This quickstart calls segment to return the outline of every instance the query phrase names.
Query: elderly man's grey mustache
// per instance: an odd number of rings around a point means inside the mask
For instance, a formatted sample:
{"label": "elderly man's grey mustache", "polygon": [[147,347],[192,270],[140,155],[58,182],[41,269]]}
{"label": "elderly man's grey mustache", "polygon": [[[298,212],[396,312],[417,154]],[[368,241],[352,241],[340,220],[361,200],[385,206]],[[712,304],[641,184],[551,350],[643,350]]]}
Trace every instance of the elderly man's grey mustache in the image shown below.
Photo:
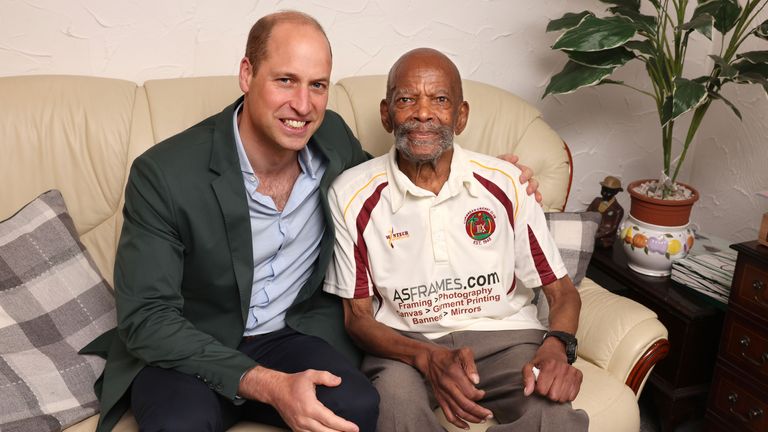
{"label": "elderly man's grey mustache", "polygon": [[[441,147],[450,146],[453,140],[453,131],[451,127],[430,122],[425,123],[414,120],[410,120],[396,127],[394,132],[395,136],[398,141],[403,140],[408,138],[407,135],[412,132],[418,132],[433,133],[437,135],[437,139],[440,141]],[[414,145],[425,144],[422,139],[413,140]]]}
{"label": "elderly man's grey mustache", "polygon": [[[414,120],[410,120],[394,128],[395,145],[400,154],[408,160],[419,164],[426,163],[435,163],[444,152],[452,147],[453,143],[453,129],[450,127],[431,122],[421,122]],[[429,145],[438,146],[431,154],[417,154],[413,152],[413,147],[424,146]],[[412,132],[419,132],[434,133],[435,135],[432,139],[428,138],[422,138],[412,139],[408,134]]]}

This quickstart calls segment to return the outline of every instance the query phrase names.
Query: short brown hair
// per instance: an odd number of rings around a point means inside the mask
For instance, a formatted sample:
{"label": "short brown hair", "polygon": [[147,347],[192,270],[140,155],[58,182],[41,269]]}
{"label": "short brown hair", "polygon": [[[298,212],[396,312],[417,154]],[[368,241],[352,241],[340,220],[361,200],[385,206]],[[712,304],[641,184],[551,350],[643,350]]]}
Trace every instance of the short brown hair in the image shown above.
{"label": "short brown hair", "polygon": [[267,43],[275,26],[280,23],[287,22],[310,25],[320,31],[325,38],[329,48],[329,52],[332,55],[330,43],[324,30],[316,19],[305,13],[293,10],[287,10],[270,14],[261,18],[254,24],[250,30],[246,44],[245,55],[251,64],[254,75],[258,69],[259,63],[265,59],[267,55]]}

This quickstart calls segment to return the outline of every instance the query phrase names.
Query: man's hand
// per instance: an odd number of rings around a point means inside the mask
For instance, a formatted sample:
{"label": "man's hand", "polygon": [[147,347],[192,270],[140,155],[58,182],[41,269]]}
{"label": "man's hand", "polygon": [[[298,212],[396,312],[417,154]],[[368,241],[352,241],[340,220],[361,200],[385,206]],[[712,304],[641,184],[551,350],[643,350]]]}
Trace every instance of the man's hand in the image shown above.
{"label": "man's hand", "polygon": [[292,431],[351,432],[358,432],[359,428],[355,424],[336,415],[319,401],[316,396],[315,386],[320,385],[334,388],[342,383],[340,378],[326,371],[308,370],[299,373],[289,374],[257,366],[247,372],[241,381],[238,393],[241,397],[266,403],[274,407]]}
{"label": "man's hand", "polygon": [[467,348],[452,350],[440,347],[436,347],[426,352],[417,360],[417,367],[430,383],[436,399],[443,411],[448,421],[458,427],[465,429],[469,427],[465,421],[480,423],[492,417],[492,412],[476,403],[486,394],[475,386],[479,383],[479,377],[471,350]]}
{"label": "man's hand", "polygon": [[[569,402],[575,399],[579,391],[583,376],[581,371],[568,364],[562,345],[558,347],[561,343],[554,338],[547,338],[537,352],[533,359],[522,368],[524,393],[527,397],[535,391],[539,394],[555,402]],[[534,376],[532,369],[536,365],[540,370],[538,378]]]}
{"label": "man's hand", "polygon": [[522,171],[519,180],[522,185],[528,182],[526,193],[529,195],[534,195],[537,202],[542,203],[542,195],[538,190],[539,184],[537,180],[533,178],[534,174],[532,169],[524,165],[519,163],[519,157],[513,154],[504,154],[497,157],[505,161],[513,164]]}

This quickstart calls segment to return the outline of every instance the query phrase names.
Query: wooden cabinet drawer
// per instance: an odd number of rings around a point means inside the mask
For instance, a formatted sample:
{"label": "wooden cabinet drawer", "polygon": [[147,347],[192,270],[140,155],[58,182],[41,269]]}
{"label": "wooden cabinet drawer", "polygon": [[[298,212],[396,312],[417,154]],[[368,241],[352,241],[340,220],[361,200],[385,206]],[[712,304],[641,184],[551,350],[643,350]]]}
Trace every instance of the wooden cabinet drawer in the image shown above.
{"label": "wooden cabinet drawer", "polygon": [[[761,396],[737,383],[737,379],[723,372],[721,368],[717,369],[712,386],[712,399],[710,403],[710,408],[727,423],[734,426],[734,430],[741,430],[759,432],[764,432],[768,430],[768,405],[765,401],[764,394],[761,402]],[[749,379],[747,376],[742,378]]]}
{"label": "wooden cabinet drawer", "polygon": [[753,378],[758,382],[768,383],[768,339],[765,333],[743,321],[729,315],[726,321],[723,334],[724,340],[721,355],[741,368],[745,375]]}
{"label": "wooden cabinet drawer", "polygon": [[752,311],[758,316],[764,317],[768,315],[768,272],[759,267],[758,264],[748,259],[745,259],[741,271],[737,273],[733,288],[734,292],[731,296],[731,301],[736,303]]}

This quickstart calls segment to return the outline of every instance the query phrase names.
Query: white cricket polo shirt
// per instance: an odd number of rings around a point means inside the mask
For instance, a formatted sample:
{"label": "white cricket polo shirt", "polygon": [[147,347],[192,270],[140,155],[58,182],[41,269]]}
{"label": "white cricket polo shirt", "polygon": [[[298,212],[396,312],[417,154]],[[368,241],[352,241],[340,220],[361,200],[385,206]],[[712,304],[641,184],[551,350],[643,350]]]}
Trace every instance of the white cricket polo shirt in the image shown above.
{"label": "white cricket polo shirt", "polygon": [[[454,331],[471,330],[544,329],[537,319],[531,288],[553,282],[568,273],[547,228],[542,209],[519,183],[520,169],[497,158],[465,150],[455,143],[449,178],[438,195],[416,186],[397,168],[395,147],[387,154],[347,170],[335,180],[329,193],[329,201],[336,231],[334,259],[327,272],[324,290],[345,298],[361,298],[374,296],[374,315],[378,321],[398,330],[420,332],[433,339]],[[517,277],[524,286],[514,283]]]}

